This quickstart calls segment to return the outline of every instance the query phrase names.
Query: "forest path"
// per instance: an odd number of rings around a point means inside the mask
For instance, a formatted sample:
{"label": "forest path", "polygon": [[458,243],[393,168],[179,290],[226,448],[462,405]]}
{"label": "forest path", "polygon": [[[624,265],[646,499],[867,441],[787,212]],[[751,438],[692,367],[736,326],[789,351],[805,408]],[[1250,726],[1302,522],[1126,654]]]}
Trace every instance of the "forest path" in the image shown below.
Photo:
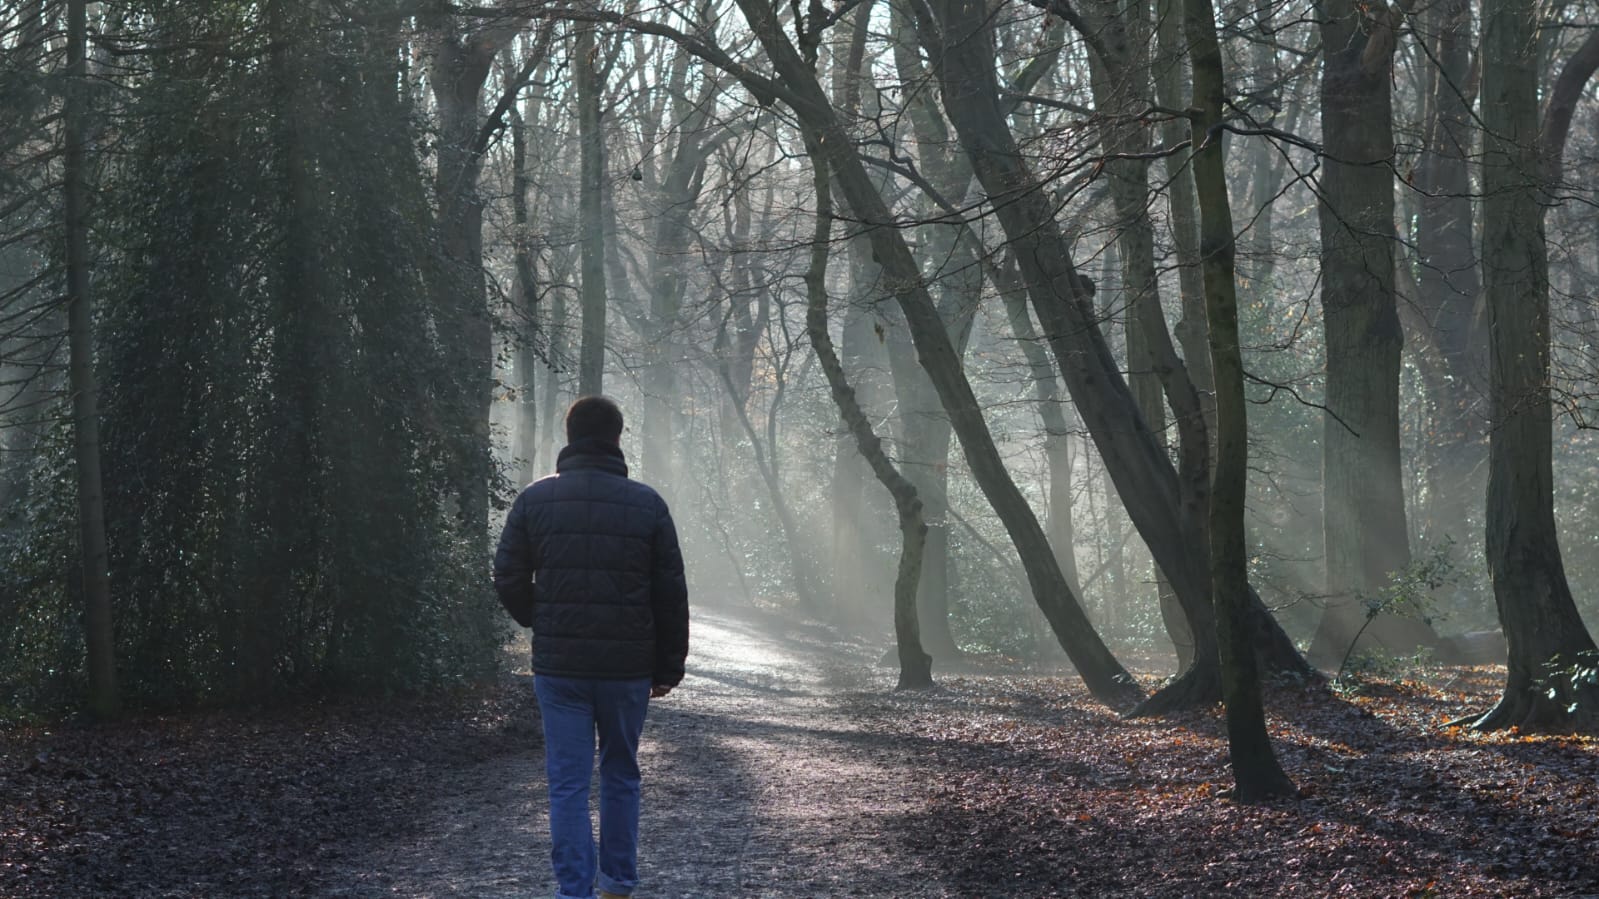
{"label": "forest path", "polygon": [[[941,895],[946,892],[897,856],[889,822],[925,808],[925,791],[916,788],[915,749],[868,725],[850,695],[892,689],[892,669],[872,669],[870,652],[858,646],[840,646],[824,631],[788,625],[782,638],[762,632],[741,616],[696,612],[686,679],[670,697],[652,702],[640,752],[644,781],[640,863],[640,897]],[[553,896],[555,890],[548,866],[548,836],[542,750],[536,733],[522,752],[483,759],[438,771],[431,804],[398,840],[370,847],[343,866],[329,893],[336,896],[493,897]]]}

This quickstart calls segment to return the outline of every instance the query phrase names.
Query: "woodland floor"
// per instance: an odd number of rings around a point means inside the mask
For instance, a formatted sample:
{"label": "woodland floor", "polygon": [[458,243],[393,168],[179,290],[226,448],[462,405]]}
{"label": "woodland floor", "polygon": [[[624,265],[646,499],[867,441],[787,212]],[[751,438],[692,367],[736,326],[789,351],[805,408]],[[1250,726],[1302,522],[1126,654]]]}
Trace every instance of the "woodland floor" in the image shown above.
{"label": "woodland floor", "polygon": [[[943,674],[935,692],[893,693],[893,671],[872,666],[883,649],[837,641],[820,629],[789,626],[781,639],[761,634],[746,616],[697,613],[689,675],[678,692],[652,706],[641,756],[646,778],[640,897],[1017,896],[1599,896],[1599,744],[1592,740],[1481,736],[1437,726],[1493,699],[1495,669],[1439,669],[1426,681],[1372,684],[1351,698],[1316,687],[1275,687],[1269,704],[1280,757],[1306,795],[1297,801],[1242,807],[1225,799],[1226,751],[1218,713],[1193,713],[1161,720],[1125,720],[1087,698],[1076,679],[1015,673]],[[111,726],[9,727],[0,733],[0,897],[420,896],[493,897],[549,896],[539,731],[525,674],[448,696],[138,718]]]}

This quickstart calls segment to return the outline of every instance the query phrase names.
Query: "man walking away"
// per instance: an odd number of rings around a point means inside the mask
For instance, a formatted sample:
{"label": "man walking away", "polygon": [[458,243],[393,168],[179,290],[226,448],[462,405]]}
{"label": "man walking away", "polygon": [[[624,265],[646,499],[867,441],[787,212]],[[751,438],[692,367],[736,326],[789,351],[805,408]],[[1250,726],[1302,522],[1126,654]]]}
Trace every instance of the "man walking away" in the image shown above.
{"label": "man walking away", "polygon": [[[565,416],[568,444],[559,454],[555,473],[523,489],[508,516],[494,560],[494,580],[500,599],[520,622],[533,628],[533,672],[544,729],[553,867],[558,886],[557,899],[592,899],[597,884],[601,899],[630,896],[638,884],[637,855],[640,790],[637,750],[649,699],[663,697],[683,679],[688,640],[688,608],[683,562],[673,521],[664,500],[650,487],[630,479],[620,444],[624,417],[614,401],[593,395],[575,400]],[[597,733],[600,771],[600,838],[596,855],[588,804]]]}

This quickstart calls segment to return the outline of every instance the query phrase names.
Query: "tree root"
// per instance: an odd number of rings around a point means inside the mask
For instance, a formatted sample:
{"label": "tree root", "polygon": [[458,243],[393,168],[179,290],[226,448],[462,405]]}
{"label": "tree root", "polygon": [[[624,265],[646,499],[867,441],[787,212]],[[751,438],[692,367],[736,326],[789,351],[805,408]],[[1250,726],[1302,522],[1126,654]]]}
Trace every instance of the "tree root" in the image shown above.
{"label": "tree root", "polygon": [[1234,801],[1243,804],[1252,804],[1277,799],[1298,799],[1301,793],[1290,779],[1279,770],[1274,775],[1265,777],[1253,777],[1238,783],[1228,796]]}
{"label": "tree root", "polygon": [[1523,732],[1599,734],[1599,689],[1589,688],[1572,693],[1568,690],[1551,699],[1543,687],[1529,686],[1513,689],[1508,687],[1495,706],[1479,716],[1466,716],[1444,725],[1469,725],[1474,731],[1487,732],[1515,729]]}
{"label": "tree root", "polygon": [[895,690],[914,690],[929,689],[935,686],[932,676],[933,656],[919,650],[914,650],[910,658],[906,658],[908,647],[900,647],[900,673]]}
{"label": "tree root", "polygon": [[1214,658],[1200,660],[1145,699],[1127,713],[1127,717],[1156,717],[1179,711],[1211,706],[1222,700],[1219,664]]}

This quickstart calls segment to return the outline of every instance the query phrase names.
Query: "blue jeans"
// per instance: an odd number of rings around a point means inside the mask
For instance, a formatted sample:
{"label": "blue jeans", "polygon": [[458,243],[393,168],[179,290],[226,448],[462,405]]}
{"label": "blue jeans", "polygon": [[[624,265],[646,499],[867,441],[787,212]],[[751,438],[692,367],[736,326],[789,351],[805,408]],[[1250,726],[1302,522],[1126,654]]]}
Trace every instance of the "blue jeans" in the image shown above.
{"label": "blue jeans", "polygon": [[[637,751],[648,704],[651,679],[609,680],[535,675],[535,690],[540,706],[545,743],[553,869],[558,885],[557,899],[591,899],[596,885],[609,892],[630,896],[638,883],[637,860],[640,784]],[[589,807],[590,780],[593,772],[596,732],[598,736],[600,776],[600,838],[597,860]]]}

